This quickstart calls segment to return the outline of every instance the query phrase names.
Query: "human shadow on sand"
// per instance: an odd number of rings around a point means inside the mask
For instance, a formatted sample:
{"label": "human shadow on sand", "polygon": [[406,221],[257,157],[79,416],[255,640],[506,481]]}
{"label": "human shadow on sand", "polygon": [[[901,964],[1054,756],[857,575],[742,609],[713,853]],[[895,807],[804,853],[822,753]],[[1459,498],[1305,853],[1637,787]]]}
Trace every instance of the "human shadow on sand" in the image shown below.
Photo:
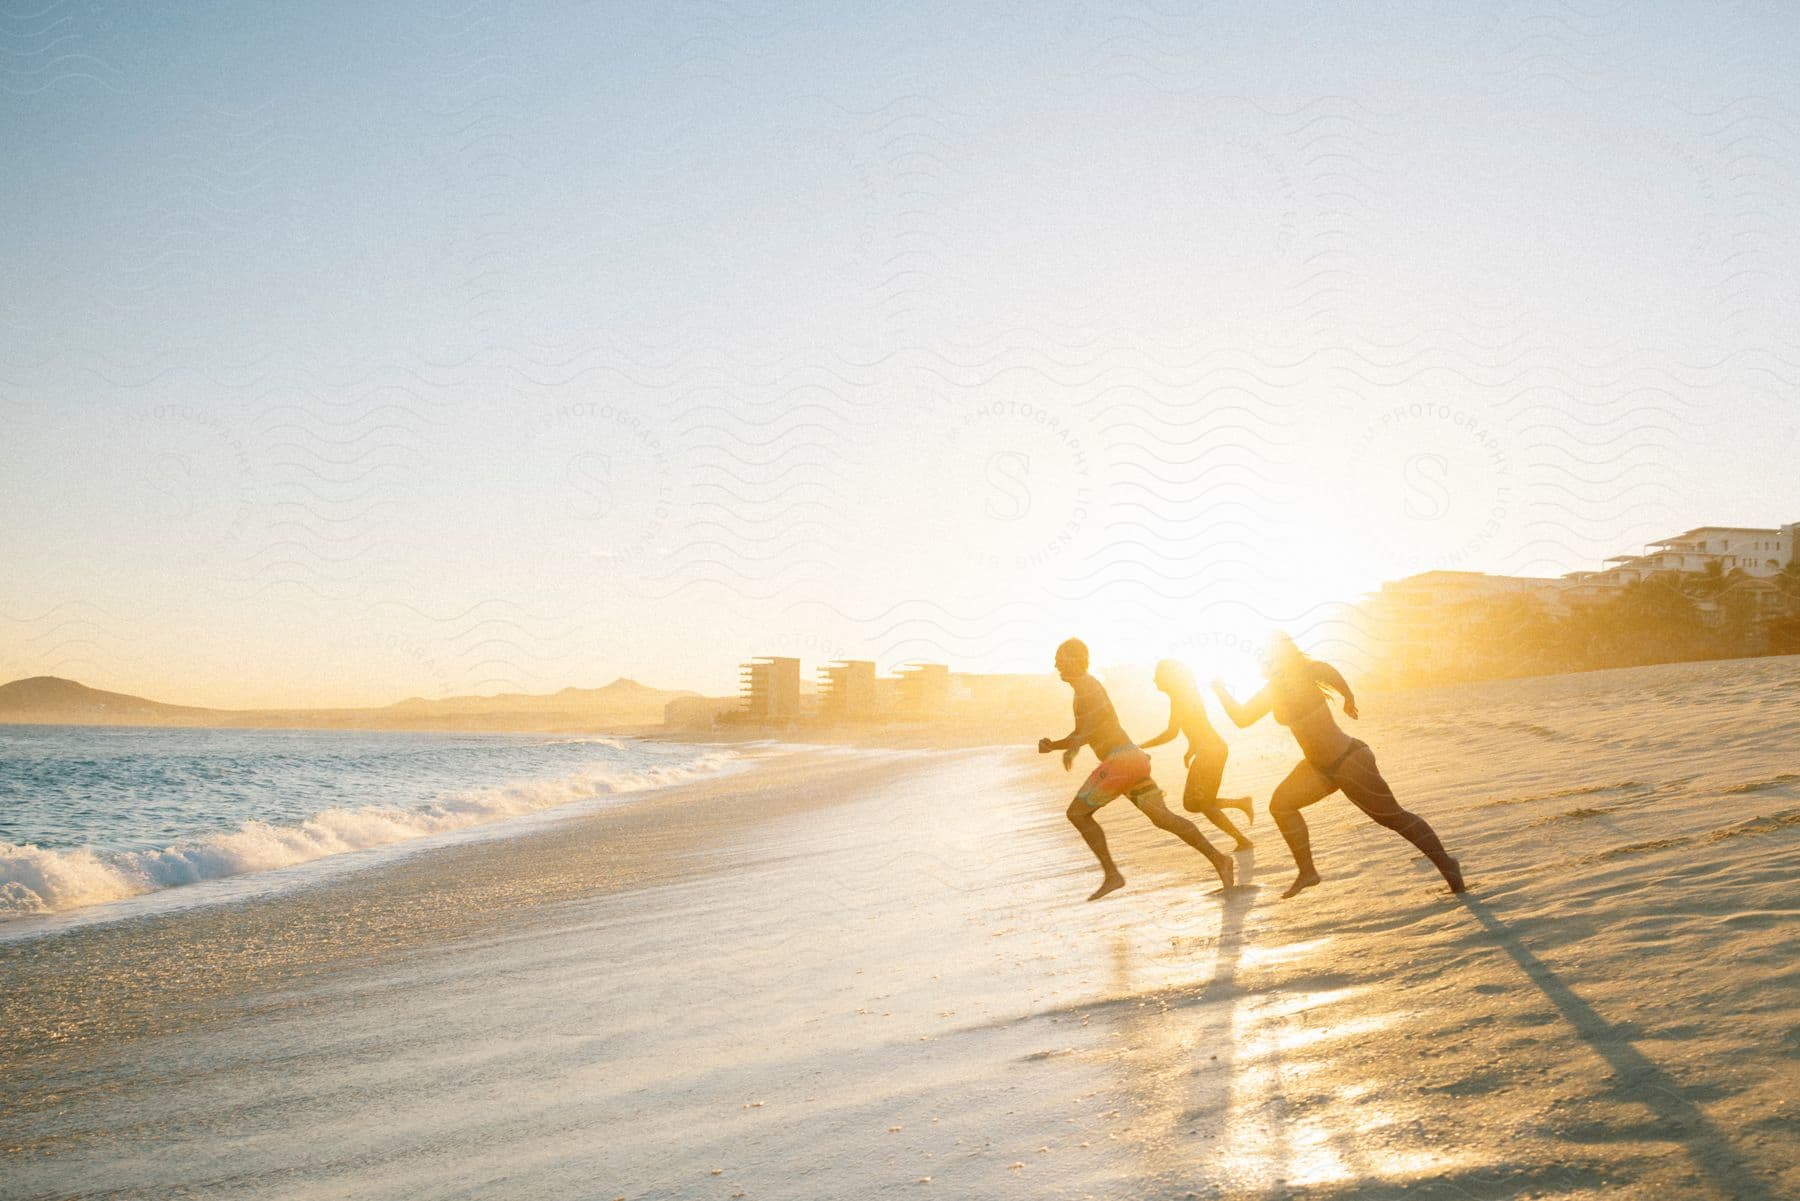
{"label": "human shadow on sand", "polygon": [[1577,1033],[1615,1072],[1614,1095],[1644,1106],[1686,1151],[1696,1170],[1722,1194],[1736,1201],[1774,1201],[1768,1184],[1746,1163],[1723,1132],[1704,1114],[1689,1095],[1697,1090],[1687,1089],[1632,1045],[1632,1030],[1610,1023],[1569,987],[1551,968],[1541,961],[1484,902],[1466,893],[1458,898],[1500,948],[1506,952]]}

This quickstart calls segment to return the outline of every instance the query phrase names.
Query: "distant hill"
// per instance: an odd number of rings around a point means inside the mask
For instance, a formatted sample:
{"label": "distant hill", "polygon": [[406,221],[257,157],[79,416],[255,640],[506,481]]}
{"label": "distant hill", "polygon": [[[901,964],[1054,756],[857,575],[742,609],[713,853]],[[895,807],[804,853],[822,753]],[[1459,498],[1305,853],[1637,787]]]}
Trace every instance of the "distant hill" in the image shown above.
{"label": "distant hill", "polygon": [[660,690],[623,677],[597,689],[567,688],[555,693],[408,699],[384,707],[359,709],[229,710],[173,705],[140,697],[95,689],[71,680],[41,675],[0,685],[0,723],[45,724],[142,725],[543,732],[621,731],[660,725],[667,702],[694,693]]}
{"label": "distant hill", "polygon": [[413,697],[378,710],[364,711],[386,722],[398,722],[410,727],[422,721],[434,728],[568,730],[602,727],[615,728],[660,725],[665,704],[676,698],[695,695],[691,692],[658,690],[625,677],[598,688],[584,689],[570,686],[551,694],[506,693],[489,696],[457,696],[433,699]]}
{"label": "distant hill", "polygon": [[88,724],[206,724],[208,720],[224,717],[226,712],[166,704],[131,695],[94,689],[71,680],[48,676],[24,678],[0,686],[0,722]]}

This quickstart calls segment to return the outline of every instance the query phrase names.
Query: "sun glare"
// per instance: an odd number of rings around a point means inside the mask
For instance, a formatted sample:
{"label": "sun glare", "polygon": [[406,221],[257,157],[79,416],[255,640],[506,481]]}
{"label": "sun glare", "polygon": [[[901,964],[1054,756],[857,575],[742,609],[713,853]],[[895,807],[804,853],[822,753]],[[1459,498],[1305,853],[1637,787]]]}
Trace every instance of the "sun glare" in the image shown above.
{"label": "sun glare", "polygon": [[1202,686],[1215,679],[1222,681],[1233,694],[1241,698],[1248,696],[1261,688],[1264,681],[1263,657],[1271,627],[1251,621],[1242,621],[1223,628],[1189,631],[1173,642],[1166,656],[1187,663]]}

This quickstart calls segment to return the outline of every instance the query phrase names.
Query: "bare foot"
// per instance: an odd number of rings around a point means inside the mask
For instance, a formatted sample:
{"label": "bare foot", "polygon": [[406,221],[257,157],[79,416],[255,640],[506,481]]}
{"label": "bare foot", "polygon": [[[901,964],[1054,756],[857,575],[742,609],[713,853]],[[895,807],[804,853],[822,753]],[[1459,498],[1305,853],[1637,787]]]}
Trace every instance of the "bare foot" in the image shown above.
{"label": "bare foot", "polygon": [[1282,895],[1283,899],[1292,898],[1304,890],[1320,883],[1322,878],[1314,871],[1301,872],[1294,882]]}
{"label": "bare foot", "polygon": [[1221,856],[1213,863],[1218,872],[1224,889],[1229,890],[1235,886],[1235,865],[1229,857]]}
{"label": "bare foot", "polygon": [[1119,874],[1110,874],[1105,877],[1100,887],[1086,899],[1090,901],[1095,901],[1122,887],[1126,880]]}
{"label": "bare foot", "polygon": [[1449,891],[1454,894],[1460,894],[1466,891],[1466,885],[1460,870],[1460,862],[1453,858],[1448,860],[1448,865],[1443,873],[1449,886]]}

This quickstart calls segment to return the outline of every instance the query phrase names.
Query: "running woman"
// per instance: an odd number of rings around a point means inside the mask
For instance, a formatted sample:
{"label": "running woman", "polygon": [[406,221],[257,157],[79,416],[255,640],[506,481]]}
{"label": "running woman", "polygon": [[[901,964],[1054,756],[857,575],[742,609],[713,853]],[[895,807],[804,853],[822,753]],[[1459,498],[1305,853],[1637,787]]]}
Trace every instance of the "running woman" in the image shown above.
{"label": "running woman", "polygon": [[1056,648],[1055,665],[1059,676],[1073,688],[1075,729],[1062,740],[1039,739],[1039,753],[1061,750],[1064,769],[1069,769],[1081,747],[1090,747],[1101,762],[1078,791],[1065,813],[1097,858],[1103,870],[1102,884],[1087,900],[1097,900],[1122,887],[1125,881],[1109,853],[1104,833],[1097,820],[1097,811],[1119,795],[1127,795],[1154,825],[1179,837],[1209,860],[1227,889],[1234,884],[1235,871],[1231,859],[1211,846],[1192,822],[1168,810],[1161,789],[1152,781],[1150,757],[1126,736],[1105,688],[1089,672],[1089,649],[1079,639],[1069,639]]}
{"label": "running woman", "polygon": [[1199,689],[1190,668],[1178,661],[1166,659],[1156,665],[1154,680],[1156,687],[1170,697],[1170,719],[1164,732],[1140,744],[1145,751],[1172,741],[1180,734],[1185,734],[1188,746],[1183,758],[1188,770],[1182,801],[1187,812],[1203,814],[1215,826],[1235,840],[1235,851],[1249,851],[1254,845],[1222,811],[1227,807],[1241,810],[1248,825],[1255,820],[1249,797],[1220,798],[1218,792],[1230,748],[1209,721]]}
{"label": "running woman", "polygon": [[1277,722],[1289,728],[1304,756],[1275,791],[1269,812],[1292,852],[1300,874],[1282,897],[1289,898],[1321,882],[1310,851],[1309,833],[1299,810],[1341,790],[1367,817],[1405,837],[1437,867],[1454,894],[1466,890],[1458,861],[1448,855],[1431,826],[1422,818],[1402,808],[1380,772],[1373,753],[1367,744],[1344,733],[1333,718],[1326,696],[1327,688],[1341,698],[1345,714],[1354,720],[1360,714],[1350,687],[1336,668],[1305,656],[1285,633],[1272,637],[1267,685],[1246,703],[1238,703],[1219,680],[1212,681],[1213,690],[1236,725],[1243,729],[1271,712]]}

